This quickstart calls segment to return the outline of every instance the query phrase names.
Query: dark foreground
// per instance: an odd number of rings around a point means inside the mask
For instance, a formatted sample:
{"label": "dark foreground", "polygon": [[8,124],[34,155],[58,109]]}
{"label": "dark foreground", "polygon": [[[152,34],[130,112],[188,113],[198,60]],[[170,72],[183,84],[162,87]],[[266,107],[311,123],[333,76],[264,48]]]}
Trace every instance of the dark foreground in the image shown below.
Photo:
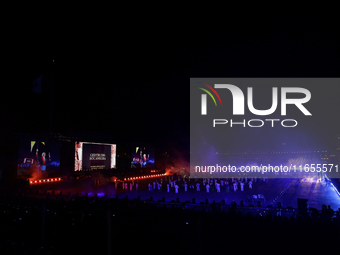
{"label": "dark foreground", "polygon": [[119,192],[119,199],[115,198],[79,195],[48,195],[38,197],[33,195],[8,192],[3,189],[1,193],[0,214],[0,254],[129,254],[146,252],[150,254],[206,254],[214,252],[227,253],[252,253],[261,251],[270,253],[300,251],[305,253],[320,248],[325,252],[336,247],[337,241],[340,236],[340,212],[325,208],[318,210],[311,210],[304,215],[295,208],[256,206],[233,204],[228,201],[224,203],[219,202],[206,204],[201,202],[196,204],[171,201],[164,202],[156,200],[152,201],[138,200],[137,198],[125,199],[123,190]]}

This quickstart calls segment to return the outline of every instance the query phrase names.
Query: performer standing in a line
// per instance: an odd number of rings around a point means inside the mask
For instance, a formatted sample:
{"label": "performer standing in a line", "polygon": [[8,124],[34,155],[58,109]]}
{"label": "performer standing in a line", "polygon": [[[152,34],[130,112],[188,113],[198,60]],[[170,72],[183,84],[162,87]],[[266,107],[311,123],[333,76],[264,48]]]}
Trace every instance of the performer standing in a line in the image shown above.
{"label": "performer standing in a line", "polygon": [[233,185],[234,187],[234,188],[235,193],[237,189],[237,185],[235,181]]}
{"label": "performer standing in a line", "polygon": [[253,185],[252,181],[249,181],[248,185],[249,183],[249,189],[252,189],[252,183]]}
{"label": "performer standing in a line", "polygon": [[240,183],[241,187],[241,191],[244,191],[244,183],[242,182]]}
{"label": "performer standing in a line", "polygon": [[137,182],[136,184],[136,190],[138,191],[139,190],[139,186]]}
{"label": "performer standing in a line", "polygon": [[209,189],[210,187],[208,183],[206,186],[206,192],[209,193]]}
{"label": "performer standing in a line", "polygon": [[132,191],[133,184],[131,182],[130,185],[130,191]]}
{"label": "performer standing in a line", "polygon": [[179,187],[176,183],[175,188],[175,193],[178,193],[178,189]]}
{"label": "performer standing in a line", "polygon": [[187,190],[187,184],[185,182],[184,187],[186,193]]}
{"label": "performer standing in a line", "polygon": [[197,183],[196,185],[197,191],[200,191],[200,183]]}
{"label": "performer standing in a line", "polygon": [[167,184],[167,192],[169,193],[170,186],[171,185]]}
{"label": "performer standing in a line", "polygon": [[217,192],[220,192],[220,184],[218,183],[216,183],[216,186]]}

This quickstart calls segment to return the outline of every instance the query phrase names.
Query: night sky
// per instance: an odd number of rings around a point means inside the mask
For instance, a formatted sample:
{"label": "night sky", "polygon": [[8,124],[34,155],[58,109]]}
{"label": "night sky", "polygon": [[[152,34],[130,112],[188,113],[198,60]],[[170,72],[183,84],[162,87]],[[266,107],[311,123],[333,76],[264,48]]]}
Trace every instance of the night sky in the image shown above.
{"label": "night sky", "polygon": [[[122,25],[89,27],[85,25],[68,28],[67,33],[54,33],[54,27],[50,27],[47,32],[37,29],[29,30],[25,25],[15,34],[16,23],[4,32],[9,34],[2,39],[3,46],[2,99],[1,103],[3,128],[20,132],[49,133],[49,92],[44,90],[42,94],[32,93],[32,82],[43,74],[48,78],[52,71],[52,60],[55,60],[55,77],[52,131],[67,135],[79,130],[99,132],[111,135],[120,141],[162,143],[174,144],[183,149],[189,149],[189,106],[190,101],[189,84],[190,77],[338,77],[339,70],[338,29],[332,14],[295,5],[292,16],[276,7],[270,14],[264,16],[251,10],[242,12],[242,16],[232,15],[228,12],[224,16],[207,23],[202,15],[198,15],[185,24],[175,25],[172,19],[163,21],[161,26],[155,26],[159,18],[137,21],[135,26],[127,27]],[[303,16],[299,15],[302,11],[309,14]]]}

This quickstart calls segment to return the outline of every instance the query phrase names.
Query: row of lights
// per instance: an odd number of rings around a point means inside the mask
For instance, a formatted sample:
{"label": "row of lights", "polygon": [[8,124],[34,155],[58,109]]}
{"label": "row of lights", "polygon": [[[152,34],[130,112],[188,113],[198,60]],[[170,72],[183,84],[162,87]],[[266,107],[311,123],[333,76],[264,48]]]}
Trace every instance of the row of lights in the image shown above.
{"label": "row of lights", "polygon": [[61,181],[62,179],[58,177],[59,178],[51,178],[45,179],[31,180],[29,181],[31,185],[32,184],[43,183],[49,182],[52,182]]}
{"label": "row of lights", "polygon": [[143,179],[146,178],[157,177],[166,175],[166,173],[162,174],[158,174],[152,175],[142,176],[134,177],[124,178],[124,181],[129,180]]}

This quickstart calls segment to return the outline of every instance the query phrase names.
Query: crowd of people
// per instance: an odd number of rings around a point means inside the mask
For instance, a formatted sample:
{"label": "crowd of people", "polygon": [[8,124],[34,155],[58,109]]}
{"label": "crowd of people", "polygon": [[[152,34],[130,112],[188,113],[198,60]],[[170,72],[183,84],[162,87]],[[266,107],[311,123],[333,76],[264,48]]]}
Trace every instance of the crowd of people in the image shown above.
{"label": "crowd of people", "polygon": [[[51,195],[47,198],[36,199],[25,193],[10,193],[2,191],[0,195],[0,224],[1,228],[0,245],[0,254],[107,254],[108,249],[112,254],[126,252],[166,253],[200,254],[218,251],[238,252],[246,244],[249,249],[266,246],[275,243],[280,247],[293,248],[288,245],[294,243],[302,247],[310,247],[310,242],[317,239],[317,243],[336,241],[340,225],[340,210],[335,211],[325,205],[320,211],[310,211],[308,215],[303,217],[298,214],[288,217],[274,213],[275,208],[264,213],[260,211],[256,216],[252,216],[250,212],[243,214],[241,210],[242,205],[233,202],[225,208],[218,203],[211,203],[208,211],[206,206],[199,210],[193,210],[184,203],[173,203],[169,206],[159,201],[143,201],[136,199],[79,196],[60,194]],[[206,180],[207,185],[212,180]],[[134,181],[133,188],[138,183]]]}
{"label": "crowd of people", "polygon": [[[148,190],[151,191],[158,190],[162,191],[165,187],[167,192],[173,192],[178,193],[179,191],[190,192],[195,192],[204,191],[208,193],[211,192],[218,192],[243,191],[247,188],[252,189],[255,182],[259,181],[263,181],[268,182],[268,178],[222,178],[218,179],[210,178],[197,179],[183,178],[180,176],[176,177],[172,176],[165,176],[163,181],[163,178],[157,179],[150,183],[148,183]],[[121,188],[123,190],[137,190],[140,188],[138,180],[131,180],[129,181],[115,182],[115,188],[117,189]]]}

